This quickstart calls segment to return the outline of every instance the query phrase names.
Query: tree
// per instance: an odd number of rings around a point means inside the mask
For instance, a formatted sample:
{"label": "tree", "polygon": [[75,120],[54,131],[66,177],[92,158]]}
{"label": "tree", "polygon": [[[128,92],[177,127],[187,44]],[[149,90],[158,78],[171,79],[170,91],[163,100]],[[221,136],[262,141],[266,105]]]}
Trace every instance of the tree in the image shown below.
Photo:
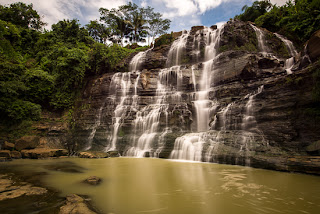
{"label": "tree", "polygon": [[254,22],[255,20],[255,19],[269,11],[273,5],[271,4],[270,0],[265,0],[261,1],[255,1],[250,8],[247,5],[243,6],[242,11],[245,11],[241,14],[236,16],[235,18],[244,21],[250,21]]}
{"label": "tree", "polygon": [[16,3],[10,4],[10,7],[5,7],[7,6],[0,5],[0,19],[5,21],[10,22],[15,25],[17,25],[24,28],[29,28],[37,30],[41,30],[43,26],[47,24],[42,21],[40,16],[37,11],[33,9],[33,4],[27,5],[21,2]]}
{"label": "tree", "polygon": [[90,36],[96,41],[102,43],[106,43],[106,40],[110,38],[111,34],[110,29],[105,26],[97,21],[98,20],[93,20],[95,21],[90,21],[90,23],[86,25],[86,29],[88,30]]}
{"label": "tree", "polygon": [[104,8],[100,8],[99,11],[101,15],[100,20],[100,21],[104,21],[107,24],[111,31],[112,37],[109,39],[113,42],[122,44],[122,40],[126,37],[127,37],[131,30],[128,20],[126,20],[125,11],[121,11],[120,9],[116,9],[114,8],[110,10]]}
{"label": "tree", "polygon": [[84,27],[80,27],[78,20],[74,19],[72,20],[64,20],[52,25],[52,34],[55,38],[64,42],[70,42],[75,44],[77,42],[83,42],[87,44],[91,44],[93,43],[92,39],[89,35],[88,31]]}
{"label": "tree", "polygon": [[144,8],[140,8],[135,4],[130,2],[126,5],[122,5],[117,9],[114,8],[110,10],[103,8],[99,10],[101,15],[100,20],[105,22],[112,31],[113,38],[113,42],[121,43],[126,37],[131,42],[135,43],[138,42],[145,41],[145,38],[149,35],[154,39],[158,35],[165,33],[169,29],[170,25],[170,20],[160,18],[163,16],[159,13],[155,13],[151,7]]}
{"label": "tree", "polygon": [[170,27],[170,22],[172,22],[168,19],[162,19],[162,14],[158,13],[156,13],[152,11],[148,16],[149,16],[148,24],[149,24],[148,32],[151,37],[152,37],[152,41],[154,41],[156,36],[158,36],[166,33],[166,32]]}

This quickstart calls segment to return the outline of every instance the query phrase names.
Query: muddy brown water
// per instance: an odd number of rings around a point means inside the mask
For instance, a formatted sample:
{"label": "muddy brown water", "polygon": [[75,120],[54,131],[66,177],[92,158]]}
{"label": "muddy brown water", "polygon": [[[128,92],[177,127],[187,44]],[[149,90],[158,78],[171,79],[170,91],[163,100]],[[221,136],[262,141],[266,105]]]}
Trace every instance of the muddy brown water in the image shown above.
{"label": "muddy brown water", "polygon": [[[0,163],[11,166],[21,172],[47,173],[40,179],[45,185],[60,192],[62,197],[72,193],[90,196],[91,204],[103,213],[110,214],[137,214],[141,213],[162,214],[221,214],[286,213],[320,213],[320,177],[309,175],[272,171],[239,166],[190,162],[179,162],[167,160],[146,158],[123,158],[91,159],[69,158],[68,159],[42,160],[16,160],[9,163]],[[94,175],[103,179],[102,183],[96,186],[92,186],[82,182],[87,178]]]}

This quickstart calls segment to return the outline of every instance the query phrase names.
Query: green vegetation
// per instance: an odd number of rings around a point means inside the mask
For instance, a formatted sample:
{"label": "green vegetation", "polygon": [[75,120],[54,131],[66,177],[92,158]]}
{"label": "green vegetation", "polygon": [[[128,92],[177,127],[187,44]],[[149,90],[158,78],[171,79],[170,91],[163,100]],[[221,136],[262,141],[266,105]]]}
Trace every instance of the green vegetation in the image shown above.
{"label": "green vegetation", "polygon": [[163,45],[167,45],[171,44],[174,40],[175,38],[173,37],[173,33],[169,34],[165,34],[161,36],[157,39],[155,41],[154,47],[158,47]]}
{"label": "green vegetation", "polygon": [[[45,25],[40,15],[33,8],[32,4],[28,5],[21,3],[14,3],[8,6],[0,6],[0,126],[6,126],[22,124],[30,124],[25,121],[40,120],[41,110],[58,111],[73,109],[75,101],[79,96],[87,76],[113,71],[116,66],[126,57],[133,52],[144,50],[148,47],[140,47],[136,44],[127,49],[115,43],[111,45],[106,45],[108,39],[118,35],[114,33],[121,31],[115,26],[106,26],[96,21],[92,21],[84,27],[80,26],[77,19],[63,20],[53,25],[50,31],[42,29]],[[127,22],[127,18],[132,18],[130,25],[132,41],[138,41],[147,34],[140,33],[140,29],[151,35],[148,30],[152,23],[145,24],[147,14],[151,17],[155,14],[152,8],[139,8],[130,2],[128,5],[121,6],[120,9],[126,8],[130,11],[123,21]],[[108,11],[102,10],[104,15],[101,19],[107,21]],[[144,23],[140,26],[135,18],[140,17]],[[159,27],[160,31],[166,29],[166,27]],[[162,21],[161,16],[156,16]]]}
{"label": "green vegetation", "polygon": [[235,17],[235,19],[239,19],[243,21],[251,21],[255,22],[258,26],[263,27],[273,32],[278,32],[293,41],[300,46],[306,42],[310,37],[312,33],[319,29],[320,23],[320,0],[296,0],[294,1],[290,0],[284,5],[280,7],[271,4],[269,0],[265,0],[263,1],[255,1],[251,7],[245,6],[243,8],[243,13]]}
{"label": "green vegetation", "polygon": [[154,12],[153,8],[149,7],[145,8],[140,8],[134,3],[129,2],[127,5],[123,5],[118,8],[114,8],[110,10],[103,8],[99,10],[101,15],[100,20],[105,22],[110,30],[109,40],[113,41],[114,43],[121,44],[125,41],[129,40],[131,42],[135,43],[145,41],[145,38],[149,36],[154,40],[157,35],[163,34],[169,29],[171,20],[166,19],[162,19],[162,14]]}

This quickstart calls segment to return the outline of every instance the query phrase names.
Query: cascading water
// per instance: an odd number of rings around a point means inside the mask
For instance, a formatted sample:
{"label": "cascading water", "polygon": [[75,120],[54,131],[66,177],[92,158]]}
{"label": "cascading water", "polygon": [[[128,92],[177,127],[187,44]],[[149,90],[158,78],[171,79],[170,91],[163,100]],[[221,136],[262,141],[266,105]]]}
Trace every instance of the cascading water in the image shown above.
{"label": "cascading water", "polygon": [[216,56],[220,38],[221,31],[223,27],[213,31],[211,28],[206,28],[206,39],[205,56],[205,60],[206,60],[203,64],[203,68],[200,82],[199,83],[199,91],[196,92],[196,101],[194,101],[194,105],[196,110],[197,126],[197,132],[207,131],[209,128],[210,116],[210,112],[213,102],[209,98],[209,93],[212,81],[214,74],[213,64]]}
{"label": "cascading water", "polygon": [[95,122],[91,132],[89,135],[88,140],[88,142],[85,148],[84,147],[84,151],[90,150],[92,146],[93,140],[95,136],[97,128],[100,126],[101,122],[101,118],[102,114],[103,106],[99,108],[98,112],[98,116]]}
{"label": "cascading water", "polygon": [[[127,156],[141,157],[148,156],[158,156],[161,151],[161,147],[163,146],[163,140],[165,135],[170,132],[168,125],[162,130],[160,130],[160,118],[163,114],[166,118],[166,124],[168,124],[169,106],[167,99],[174,99],[176,103],[181,101],[181,93],[178,91],[181,90],[182,82],[181,60],[186,46],[187,39],[189,35],[189,32],[183,32],[179,38],[173,42],[168,54],[168,58],[166,63],[168,68],[163,69],[159,72],[158,76],[156,94],[154,103],[143,108],[137,112],[134,122],[134,133],[131,144],[124,154]],[[155,144],[156,138],[158,135],[158,145],[156,151],[152,151],[152,144]]]}
{"label": "cascading water", "polygon": [[268,49],[265,43],[265,37],[264,33],[261,29],[257,27],[252,24],[250,24],[250,25],[254,30],[256,34],[258,41],[258,45],[260,49],[260,51],[265,57],[268,53]]}
{"label": "cascading water", "polygon": [[242,124],[241,123],[243,133],[242,134],[242,138],[240,142],[239,141],[240,145],[239,154],[245,157],[245,164],[250,167],[250,159],[248,158],[248,154],[252,146],[251,144],[255,141],[254,134],[255,132],[255,134],[259,133],[259,134],[263,135],[261,131],[258,128],[256,124],[254,102],[255,97],[259,94],[262,93],[264,87],[263,85],[259,87],[257,91],[252,94],[248,94],[245,98],[249,98],[245,106],[245,114],[243,115]]}
{"label": "cascading water", "polygon": [[[235,100],[230,103],[229,99],[220,103],[211,97],[221,85],[215,85],[218,81],[217,75],[221,75],[219,68],[220,58],[217,54],[221,37],[224,27],[214,30],[207,28],[200,30],[194,34],[186,31],[174,41],[170,48],[166,63],[167,67],[159,70],[140,71],[140,67],[144,62],[147,52],[140,52],[130,61],[129,72],[123,73],[117,73],[113,76],[110,87],[112,94],[108,97],[114,100],[115,109],[113,113],[111,129],[109,136],[109,143],[106,147],[106,151],[120,149],[124,156],[145,157],[168,157],[168,151],[172,151],[169,158],[196,161],[213,161],[216,157],[220,147],[230,144],[230,137],[237,145],[233,148],[238,148],[242,156],[249,146],[250,141],[256,132],[255,120],[253,106],[253,100],[260,90],[256,93],[247,95],[242,101],[248,99],[242,119],[231,118],[233,111],[238,109],[238,104]],[[92,133],[88,138],[91,143],[95,132],[93,128]],[[191,65],[187,63],[190,58],[189,52],[193,56]],[[263,52],[267,53],[267,49],[263,49],[263,42],[259,46]],[[146,84],[153,83],[150,90]],[[196,50],[190,51],[187,47],[192,47]],[[161,155],[162,150],[166,151],[165,156]],[[185,126],[179,128],[180,121]],[[168,142],[174,140],[174,146]],[[185,135],[186,131],[193,132]],[[143,91],[143,96],[138,95]],[[96,122],[96,127],[101,124]],[[185,117],[188,122],[184,123]]]}
{"label": "cascading water", "polygon": [[256,123],[254,113],[254,99],[258,94],[262,93],[264,87],[263,85],[258,88],[258,91],[253,94],[249,94],[245,97],[248,97],[248,101],[246,104],[245,109],[245,113],[243,116],[242,125],[242,129],[247,131],[253,128],[253,127],[257,127],[255,125]]}
{"label": "cascading water", "polygon": [[[138,83],[140,76],[139,68],[143,62],[146,55],[149,50],[144,52],[140,52],[134,56],[129,65],[129,72],[123,73],[117,73],[113,75],[111,82],[109,91],[113,93],[111,97],[117,105],[114,111],[114,115],[112,119],[112,125],[113,129],[111,139],[111,144],[106,146],[105,151],[109,151],[116,150],[117,141],[118,139],[119,129],[128,113],[132,110],[136,111],[137,105],[137,101],[138,97],[137,92]],[[135,76],[134,85],[132,82],[132,78],[133,74]],[[120,91],[120,96],[118,95]]]}
{"label": "cascading water", "polygon": [[[213,101],[209,99],[209,94],[214,73],[213,64],[215,60],[219,44],[220,39],[220,35],[222,31],[223,27],[213,31],[210,27],[203,30],[204,32],[206,42],[205,53],[204,59],[207,60],[203,63],[203,67],[201,77],[199,84],[199,91],[196,91],[195,94],[196,100],[193,102],[196,114],[197,128],[197,133],[190,133],[176,139],[175,142],[174,148],[170,155],[170,159],[178,159],[196,161],[202,161],[202,156],[203,144],[206,142],[203,138],[203,133],[198,133],[200,132],[209,131],[210,116],[211,110],[217,108]],[[192,69],[192,75],[194,90],[196,90],[196,83],[193,67]]]}
{"label": "cascading water", "polygon": [[168,53],[168,58],[166,63],[167,65],[167,67],[169,67],[177,65],[181,65],[183,53],[185,50],[188,37],[189,37],[190,33],[189,31],[183,31],[181,36],[176,40],[172,44]]}
{"label": "cascading water", "polygon": [[298,53],[293,44],[291,41],[285,38],[279,34],[275,33],[275,34],[278,38],[282,40],[282,41],[285,45],[287,48],[288,52],[289,52],[291,57],[287,59],[285,63],[285,67],[287,74],[292,74],[292,72],[291,70],[295,62],[295,58],[298,54]]}

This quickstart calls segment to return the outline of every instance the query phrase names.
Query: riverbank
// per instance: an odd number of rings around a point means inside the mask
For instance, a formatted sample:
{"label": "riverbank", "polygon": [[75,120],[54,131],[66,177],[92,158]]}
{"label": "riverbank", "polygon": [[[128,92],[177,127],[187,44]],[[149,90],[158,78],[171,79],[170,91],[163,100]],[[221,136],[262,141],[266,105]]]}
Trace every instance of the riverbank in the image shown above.
{"label": "riverbank", "polygon": [[[271,170],[289,172],[306,173],[304,174],[320,175],[320,156],[289,156],[285,157],[273,156],[255,156],[249,159],[244,160],[240,159],[237,160],[230,156],[224,155],[215,157],[212,161],[212,163],[226,164],[248,166],[255,168],[267,169]],[[120,157],[121,155],[116,151],[103,152],[99,151],[86,151],[70,154],[67,150],[63,149],[34,148],[36,149],[24,150],[20,151],[0,150],[0,161],[10,161],[16,159],[35,159],[58,158],[63,158],[74,157],[94,159],[101,158]]]}

